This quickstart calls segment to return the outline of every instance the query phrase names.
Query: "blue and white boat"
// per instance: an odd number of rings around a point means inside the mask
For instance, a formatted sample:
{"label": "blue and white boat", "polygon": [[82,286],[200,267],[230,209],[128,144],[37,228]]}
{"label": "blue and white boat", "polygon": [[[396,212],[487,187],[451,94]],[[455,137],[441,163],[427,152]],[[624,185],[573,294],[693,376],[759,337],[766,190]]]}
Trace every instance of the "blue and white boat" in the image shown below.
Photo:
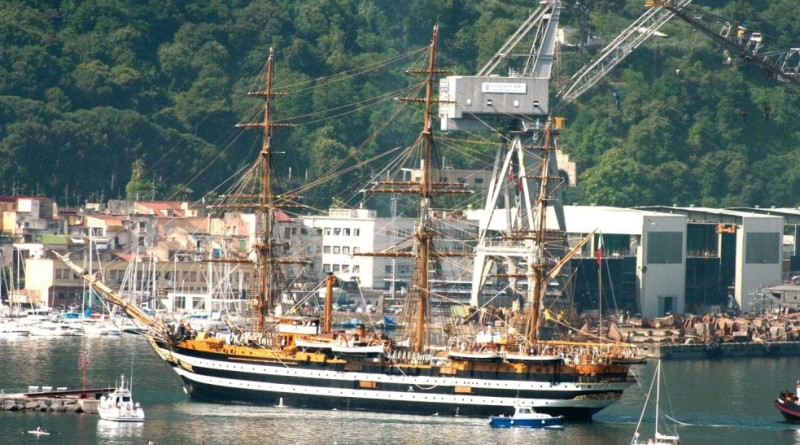
{"label": "blue and white boat", "polygon": [[524,427],[531,428],[559,428],[563,427],[564,421],[564,416],[558,416],[555,417],[548,414],[540,413],[536,412],[531,406],[516,406],[513,416],[505,416],[503,415],[490,417],[490,426],[497,428]]}

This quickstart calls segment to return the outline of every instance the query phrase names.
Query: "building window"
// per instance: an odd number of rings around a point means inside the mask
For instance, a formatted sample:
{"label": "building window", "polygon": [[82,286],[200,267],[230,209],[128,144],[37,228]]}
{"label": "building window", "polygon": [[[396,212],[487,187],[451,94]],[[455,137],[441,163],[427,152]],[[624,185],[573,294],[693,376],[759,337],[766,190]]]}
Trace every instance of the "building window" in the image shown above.
{"label": "building window", "polygon": [[330,236],[332,232],[331,233],[331,228],[327,227],[324,230],[324,235],[329,236]]}
{"label": "building window", "polygon": [[350,236],[351,234],[351,229],[349,228],[345,228],[343,229],[344,231],[344,235],[346,236]]}
{"label": "building window", "polygon": [[323,246],[323,253],[326,254],[330,254],[331,252],[331,246]]}
{"label": "building window", "polygon": [[360,247],[353,247],[353,254],[357,254],[360,253]]}
{"label": "building window", "polygon": [[341,233],[342,229],[340,228],[334,228],[334,235],[337,236],[341,235]]}
{"label": "building window", "polygon": [[341,247],[339,246],[334,246],[333,249],[333,253],[335,254],[339,254],[341,251]]}
{"label": "building window", "polygon": [[329,264],[323,264],[323,272],[327,272],[326,273],[331,271],[331,265]]}
{"label": "building window", "polygon": [[359,228],[355,228],[354,230],[353,228],[353,235],[356,236],[360,236],[360,230]]}
{"label": "building window", "polygon": [[340,270],[340,265],[336,264],[334,264],[333,267],[333,272],[339,272]]}
{"label": "building window", "polygon": [[390,265],[386,265],[385,268],[385,273],[389,274],[392,273],[392,266]]}
{"label": "building window", "polygon": [[359,273],[360,271],[360,265],[353,265],[352,270],[353,273]]}
{"label": "building window", "polygon": [[350,252],[350,247],[348,246],[343,246],[342,249],[342,253],[345,254],[349,254]]}

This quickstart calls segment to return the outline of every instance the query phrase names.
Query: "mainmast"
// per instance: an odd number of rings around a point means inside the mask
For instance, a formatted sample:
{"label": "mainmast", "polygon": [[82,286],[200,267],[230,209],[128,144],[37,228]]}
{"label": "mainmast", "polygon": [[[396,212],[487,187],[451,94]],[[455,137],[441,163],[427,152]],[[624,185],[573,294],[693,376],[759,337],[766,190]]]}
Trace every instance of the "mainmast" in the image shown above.
{"label": "mainmast", "polygon": [[425,89],[423,128],[420,136],[423,143],[423,155],[422,176],[419,190],[420,194],[420,211],[418,223],[418,229],[414,236],[416,241],[418,250],[417,263],[419,293],[417,313],[416,332],[413,350],[419,352],[429,343],[425,328],[430,297],[428,276],[431,244],[431,236],[432,230],[430,218],[432,183],[431,155],[433,140],[431,125],[431,106],[433,98],[433,85],[435,60],[438,36],[438,26],[434,26],[433,34],[430,48]]}
{"label": "mainmast", "polygon": [[429,274],[430,262],[436,257],[463,255],[463,254],[434,251],[433,240],[436,231],[432,219],[432,196],[439,194],[466,194],[471,193],[460,183],[434,181],[433,164],[434,142],[432,128],[432,112],[433,104],[439,102],[434,96],[434,80],[437,75],[446,72],[435,69],[438,34],[438,26],[435,26],[430,46],[427,68],[407,72],[426,75],[424,98],[398,98],[398,100],[408,102],[419,102],[424,104],[423,126],[420,134],[411,149],[420,151],[421,171],[419,180],[379,182],[364,192],[369,193],[416,194],[419,198],[419,214],[415,232],[413,236],[414,242],[413,252],[360,253],[359,255],[394,257],[415,257],[413,277],[414,281],[409,289],[408,299],[415,298],[413,338],[409,338],[409,348],[417,353],[428,347],[430,343],[427,332],[428,309],[431,295]]}

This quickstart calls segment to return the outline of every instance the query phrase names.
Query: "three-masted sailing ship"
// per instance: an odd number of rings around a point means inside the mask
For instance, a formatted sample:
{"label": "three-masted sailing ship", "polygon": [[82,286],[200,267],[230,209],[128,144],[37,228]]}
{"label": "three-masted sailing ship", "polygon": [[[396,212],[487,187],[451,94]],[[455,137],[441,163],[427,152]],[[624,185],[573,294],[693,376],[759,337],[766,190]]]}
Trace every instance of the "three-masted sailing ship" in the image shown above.
{"label": "three-masted sailing ship", "polygon": [[[261,219],[261,235],[256,249],[257,322],[223,339],[206,332],[189,332],[166,326],[120,298],[112,290],[66,258],[61,258],[74,270],[80,273],[104,298],[123,307],[131,315],[151,327],[147,335],[154,350],[180,376],[190,397],[195,400],[273,405],[280,403],[292,407],[438,415],[484,416],[513,413],[515,406],[522,404],[551,415],[584,420],[615,402],[632,382],[627,366],[613,362],[614,348],[607,345],[546,341],[537,336],[541,302],[548,281],[568,256],[554,264],[536,261],[544,252],[530,251],[529,301],[524,309],[529,321],[500,335],[472,336],[469,342],[458,335],[437,343],[430,336],[431,280],[428,275],[437,256],[448,254],[436,248],[438,232],[432,221],[432,198],[438,194],[463,194],[463,184],[442,182],[432,174],[434,84],[438,31],[434,29],[426,67],[418,72],[426,76],[424,97],[415,100],[424,105],[422,131],[409,149],[419,150],[422,170],[421,178],[378,182],[367,192],[405,193],[418,199],[418,218],[413,236],[413,248],[395,254],[414,257],[412,280],[408,291],[409,319],[406,339],[398,333],[392,338],[360,328],[351,333],[331,329],[331,297],[326,298],[323,316],[310,316],[277,311],[282,291],[281,257],[273,232],[274,219],[279,209],[294,198],[275,194],[269,169],[273,159],[271,102],[276,93],[272,91],[272,51],[267,66],[266,90],[257,94],[265,99],[263,122],[247,125],[262,129],[264,140],[257,164],[261,165],[260,191],[252,196],[254,213]],[[541,231],[527,236],[544,238],[547,199],[542,198],[537,216]],[[334,278],[329,275],[327,286],[332,289]],[[546,244],[539,239],[537,250]]]}

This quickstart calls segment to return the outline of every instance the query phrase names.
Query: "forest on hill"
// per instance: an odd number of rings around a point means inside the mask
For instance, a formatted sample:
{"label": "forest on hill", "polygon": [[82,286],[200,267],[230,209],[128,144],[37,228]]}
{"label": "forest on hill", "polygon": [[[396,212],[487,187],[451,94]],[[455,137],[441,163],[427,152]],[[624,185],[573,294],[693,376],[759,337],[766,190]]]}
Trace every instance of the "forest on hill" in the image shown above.
{"label": "forest on hill", "polygon": [[[272,143],[283,156],[276,171],[285,190],[323,177],[333,180],[319,191],[309,191],[305,199],[312,208],[324,209],[335,199],[354,206],[357,194],[356,178],[369,174],[367,161],[394,147],[412,142],[419,131],[419,108],[392,100],[418,82],[405,72],[421,62],[434,25],[439,24],[439,66],[457,74],[474,75],[537,5],[531,0],[205,0],[186,2],[165,0],[7,0],[0,3],[0,194],[49,196],[66,206],[121,198],[197,200],[224,192],[228,180],[254,158],[260,149],[258,132],[243,132],[234,125],[256,119],[261,104],[246,93],[263,87],[255,83],[271,48],[275,49],[276,89],[292,94],[275,100],[274,115],[294,127],[276,132]],[[667,37],[648,40],[578,101],[563,110],[568,125],[558,142],[579,165],[578,186],[567,190],[568,203],[607,205],[792,206],[800,205],[800,112],[798,92],[735,56],[729,63],[722,48],[676,17],[660,29]],[[645,11],[644,0],[564,0],[560,26],[574,30],[576,44],[562,47],[552,90],[563,84],[601,48]],[[796,0],[699,0],[692,3],[765,34],[765,51],[800,46],[800,23],[796,19]],[[447,156],[446,164],[459,168],[486,168],[493,158],[494,146],[481,145]]]}

